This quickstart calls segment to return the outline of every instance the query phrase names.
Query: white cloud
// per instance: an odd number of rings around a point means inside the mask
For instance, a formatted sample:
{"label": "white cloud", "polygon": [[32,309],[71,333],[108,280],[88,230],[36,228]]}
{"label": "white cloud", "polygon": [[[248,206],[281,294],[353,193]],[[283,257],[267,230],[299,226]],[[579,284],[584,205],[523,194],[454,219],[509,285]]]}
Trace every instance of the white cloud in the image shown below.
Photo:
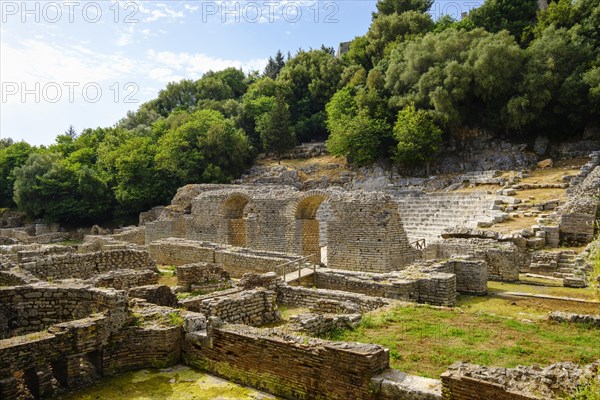
{"label": "white cloud", "polygon": [[178,53],[166,51],[160,52],[149,50],[146,57],[154,63],[162,64],[164,66],[183,74],[188,78],[198,79],[204,73],[210,70],[216,71],[231,67],[240,68],[247,72],[254,70],[263,70],[267,62],[267,59],[236,60],[214,57],[201,53],[192,53],[182,52]]}
{"label": "white cloud", "polygon": [[185,4],[184,7],[187,10],[192,12],[192,13],[198,10],[199,8],[199,6],[192,6],[188,4]]}
{"label": "white cloud", "polygon": [[178,19],[185,17],[185,14],[181,11],[177,11],[173,9],[164,3],[160,3],[153,5],[157,8],[152,9],[148,7],[148,4],[153,4],[149,2],[144,2],[138,1],[136,3],[140,12],[146,16],[143,20],[143,22],[154,22],[163,19],[165,19],[170,22],[174,22]]}
{"label": "white cloud", "polygon": [[172,70],[168,68],[152,68],[148,74],[151,79],[163,83],[167,83],[175,81],[180,81],[183,77],[176,75],[174,75]]}

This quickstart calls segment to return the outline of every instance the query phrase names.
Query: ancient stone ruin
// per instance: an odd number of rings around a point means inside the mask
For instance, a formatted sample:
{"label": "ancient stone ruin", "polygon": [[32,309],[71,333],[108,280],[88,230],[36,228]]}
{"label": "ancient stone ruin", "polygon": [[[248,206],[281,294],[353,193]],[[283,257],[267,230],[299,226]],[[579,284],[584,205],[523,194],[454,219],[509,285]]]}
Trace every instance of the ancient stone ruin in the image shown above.
{"label": "ancient stone ruin", "polygon": [[[356,328],[364,313],[400,302],[452,308],[461,296],[488,296],[489,281],[518,282],[524,274],[553,279],[568,287],[587,287],[591,267],[586,255],[558,247],[561,243],[588,242],[593,232],[590,191],[600,187],[597,153],[583,171],[570,181],[567,202],[544,202],[536,225],[518,232],[502,233],[484,228],[505,221],[511,213],[527,212],[512,195],[513,188],[504,188],[498,193],[428,193],[411,190],[365,191],[333,188],[302,191],[287,185],[189,185],[180,189],[171,204],[140,214],[140,225],[110,232],[92,229],[78,246],[50,245],[61,229],[23,228],[12,214],[0,233],[4,244],[0,246],[0,399],[42,398],[90,384],[100,377],[135,369],[169,366],[180,363],[289,399],[544,399],[573,391],[583,378],[597,379],[597,365],[558,364],[547,367],[492,368],[463,363],[453,364],[438,380],[412,375],[390,368],[390,350],[378,345],[330,341],[319,337],[331,331]],[[559,323],[584,323],[597,328],[600,316],[556,312],[548,318]],[[303,312],[284,321],[281,306],[303,308]],[[500,179],[488,175],[468,178],[475,180]]]}

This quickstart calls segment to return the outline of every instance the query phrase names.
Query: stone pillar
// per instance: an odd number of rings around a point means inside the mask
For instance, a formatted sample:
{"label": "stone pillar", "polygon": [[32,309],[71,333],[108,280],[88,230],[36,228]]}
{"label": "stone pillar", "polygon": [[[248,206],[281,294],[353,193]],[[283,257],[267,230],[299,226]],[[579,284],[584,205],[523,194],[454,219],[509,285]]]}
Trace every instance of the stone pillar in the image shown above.
{"label": "stone pillar", "polygon": [[37,378],[39,393],[42,398],[47,397],[53,394],[54,390],[52,383],[53,376],[52,371],[49,365],[45,365],[38,368],[37,371]]}
{"label": "stone pillar", "polygon": [[5,378],[0,381],[0,399],[9,400],[17,400],[17,380],[13,377]]}
{"label": "stone pillar", "polygon": [[61,385],[61,386],[69,388],[75,387],[81,375],[80,364],[80,354],[75,356],[69,356],[57,361],[52,364],[54,375]]}

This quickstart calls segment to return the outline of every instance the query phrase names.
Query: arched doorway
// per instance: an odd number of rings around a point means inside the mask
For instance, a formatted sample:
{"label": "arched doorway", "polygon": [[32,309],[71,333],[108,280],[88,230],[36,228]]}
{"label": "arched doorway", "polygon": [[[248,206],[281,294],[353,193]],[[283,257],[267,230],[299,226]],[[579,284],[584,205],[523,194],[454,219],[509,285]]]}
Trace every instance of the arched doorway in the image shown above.
{"label": "arched doorway", "polygon": [[326,264],[327,260],[327,222],[331,217],[331,211],[326,196],[319,194],[314,194],[303,199],[297,204],[295,215],[297,230],[299,237],[301,254],[307,256],[311,255],[310,261],[317,264],[322,262]]}
{"label": "arched doorway", "polygon": [[246,196],[239,194],[235,194],[227,199],[223,205],[222,210],[222,216],[225,221],[225,228],[226,240],[228,244],[236,246],[245,247],[247,242],[246,220],[244,217],[244,210],[249,201],[249,200]]}

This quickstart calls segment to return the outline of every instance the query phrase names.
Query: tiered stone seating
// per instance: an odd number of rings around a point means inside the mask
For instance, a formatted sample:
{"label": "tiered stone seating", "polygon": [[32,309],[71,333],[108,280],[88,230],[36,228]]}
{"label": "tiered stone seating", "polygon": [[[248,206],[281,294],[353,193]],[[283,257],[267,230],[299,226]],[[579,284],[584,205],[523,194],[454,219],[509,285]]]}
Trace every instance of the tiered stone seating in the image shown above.
{"label": "tiered stone seating", "polygon": [[399,205],[400,214],[408,237],[412,241],[425,238],[427,242],[440,240],[440,236],[444,229],[451,227],[463,227],[476,228],[479,222],[493,223],[500,222],[506,218],[506,214],[496,209],[495,205],[500,197],[483,193],[435,193],[431,194],[411,192],[405,195],[401,195],[396,198]]}

